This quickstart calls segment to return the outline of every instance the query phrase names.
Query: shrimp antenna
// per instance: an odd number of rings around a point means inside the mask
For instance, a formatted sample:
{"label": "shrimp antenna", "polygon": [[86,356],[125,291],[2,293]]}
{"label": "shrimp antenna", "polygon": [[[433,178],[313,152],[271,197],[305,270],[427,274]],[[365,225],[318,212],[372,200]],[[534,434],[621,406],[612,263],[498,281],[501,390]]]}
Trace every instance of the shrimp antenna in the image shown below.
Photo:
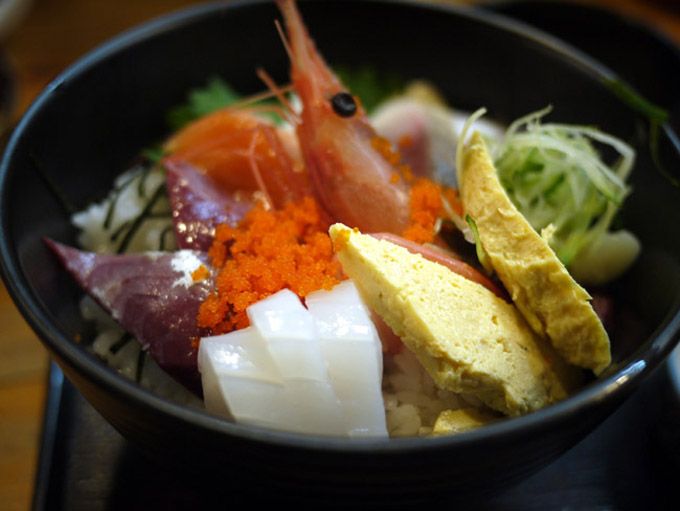
{"label": "shrimp antenna", "polygon": [[[242,108],[247,106],[276,96],[276,92],[271,90],[266,90],[261,92],[245,97],[237,101],[230,105],[230,109],[237,109]],[[282,86],[279,86],[278,89],[284,93],[289,92],[293,90],[293,86],[290,84]]]}
{"label": "shrimp antenna", "polygon": [[279,20],[275,20],[275,24],[276,28],[285,50],[288,56],[289,60],[293,60],[292,50],[290,46],[285,33]]}
{"label": "shrimp antenna", "polygon": [[255,179],[257,186],[262,194],[266,210],[272,209],[273,205],[272,199],[268,192],[255,156],[255,147],[260,131],[258,130],[254,132],[249,145],[248,154],[248,158],[251,170]]}
{"label": "shrimp antenna", "polygon": [[299,123],[299,120],[292,105],[285,96],[283,89],[281,89],[264,69],[258,67],[257,71],[257,75],[272,92],[286,109],[288,113],[287,118],[292,123]]}
{"label": "shrimp antenna", "polygon": [[284,120],[295,121],[295,119],[291,119],[290,113],[279,105],[270,104],[268,105],[257,105],[250,108],[249,111],[255,113],[261,113],[277,115],[279,117]]}

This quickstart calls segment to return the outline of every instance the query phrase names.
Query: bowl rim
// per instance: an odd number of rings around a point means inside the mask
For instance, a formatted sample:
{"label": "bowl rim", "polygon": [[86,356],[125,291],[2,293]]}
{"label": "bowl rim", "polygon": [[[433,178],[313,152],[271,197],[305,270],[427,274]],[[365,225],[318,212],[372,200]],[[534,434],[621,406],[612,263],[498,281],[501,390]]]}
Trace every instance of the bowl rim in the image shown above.
{"label": "bowl rim", "polygon": [[[123,396],[135,407],[144,407],[214,433],[277,446],[327,452],[392,455],[416,450],[420,452],[480,444],[488,445],[499,439],[505,441],[526,436],[562,422],[567,417],[592,409],[605,400],[627,396],[653,368],[662,361],[678,341],[680,326],[680,311],[677,307],[665,324],[650,335],[648,350],[611,374],[590,384],[565,400],[527,415],[497,422],[475,430],[448,436],[397,438],[341,438],[305,435],[228,422],[203,410],[191,408],[165,399],[127,379],[102,363],[56,328],[51,315],[30,292],[10,236],[7,202],[7,184],[13,155],[21,138],[43,106],[51,100],[56,91],[74,78],[112,56],[141,42],[190,24],[197,23],[209,16],[269,3],[265,0],[239,0],[235,2],[216,2],[194,6],[160,16],[123,32],[90,51],[57,76],[32,103],[13,131],[0,162],[0,270],[10,295],[27,322],[53,353],[106,392]],[[572,46],[532,26],[496,13],[467,7],[424,2],[416,0],[359,0],[364,3],[404,6],[421,10],[432,10],[464,18],[500,31],[508,32],[547,49],[584,73],[601,81],[620,79],[610,69]],[[661,127],[680,153],[680,143],[673,129],[666,123]],[[308,2],[300,2],[302,13]]]}

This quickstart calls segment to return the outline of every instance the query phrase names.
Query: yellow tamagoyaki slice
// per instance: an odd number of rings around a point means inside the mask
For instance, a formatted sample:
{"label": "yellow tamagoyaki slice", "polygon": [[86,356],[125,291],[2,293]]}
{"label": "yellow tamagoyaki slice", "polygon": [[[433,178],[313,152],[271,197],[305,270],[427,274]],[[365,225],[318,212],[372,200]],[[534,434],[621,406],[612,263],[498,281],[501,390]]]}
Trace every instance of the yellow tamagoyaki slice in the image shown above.
{"label": "yellow tamagoyaki slice", "polygon": [[539,409],[566,396],[571,388],[571,373],[547,342],[535,335],[514,306],[479,284],[471,281],[438,264],[395,244],[366,235],[340,224],[333,224],[330,229],[330,235],[344,271],[353,281],[367,305],[383,319],[417,357],[439,388],[473,396],[491,408],[508,415],[518,415]]}
{"label": "yellow tamagoyaki slice", "polygon": [[599,375],[611,362],[609,337],[590,303],[591,297],[572,277],[545,240],[537,233],[510,200],[501,183],[481,135],[476,131],[465,147],[458,173],[461,199],[465,213],[472,219],[478,234],[478,238],[490,264],[510,294],[513,301],[535,332],[548,338],[559,354],[569,363],[592,370]]}
{"label": "yellow tamagoyaki slice", "polygon": [[464,408],[443,410],[438,416],[433,427],[433,435],[444,435],[460,433],[474,429],[491,423],[499,419],[489,412],[478,408],[468,407]]}

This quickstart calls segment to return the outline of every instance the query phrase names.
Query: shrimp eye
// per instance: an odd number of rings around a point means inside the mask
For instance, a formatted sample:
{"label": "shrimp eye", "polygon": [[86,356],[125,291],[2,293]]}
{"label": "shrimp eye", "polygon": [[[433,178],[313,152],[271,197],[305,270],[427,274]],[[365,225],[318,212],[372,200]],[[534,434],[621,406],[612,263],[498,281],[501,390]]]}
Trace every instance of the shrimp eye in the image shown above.
{"label": "shrimp eye", "polygon": [[336,94],[332,97],[331,102],[333,109],[335,113],[342,117],[350,117],[355,114],[357,109],[357,105],[353,96],[346,92],[341,92]]}

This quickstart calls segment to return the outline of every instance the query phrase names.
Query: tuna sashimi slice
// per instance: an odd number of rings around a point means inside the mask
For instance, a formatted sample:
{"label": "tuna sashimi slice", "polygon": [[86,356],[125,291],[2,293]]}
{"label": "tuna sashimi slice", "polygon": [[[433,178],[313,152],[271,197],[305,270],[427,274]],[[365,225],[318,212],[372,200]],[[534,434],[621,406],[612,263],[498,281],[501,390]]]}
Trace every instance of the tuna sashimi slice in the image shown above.
{"label": "tuna sashimi slice", "polygon": [[[199,307],[210,291],[213,283],[210,272],[196,272],[205,262],[205,254],[196,251],[182,250],[173,253],[151,252],[140,254],[111,255],[86,252],[46,239],[45,242],[84,290],[96,300],[126,330],[137,338],[142,346],[165,371],[196,394],[201,395],[201,381],[197,366],[198,340],[209,333],[197,326],[197,315]],[[194,279],[201,273],[208,274],[204,279]]]}
{"label": "tuna sashimi slice", "polygon": [[207,251],[212,243],[216,226],[224,223],[235,226],[253,206],[251,194],[234,192],[230,194],[221,189],[212,178],[202,173],[191,164],[174,158],[166,158],[163,163],[167,171],[167,190],[173,214],[173,224],[176,238],[179,248]]}

